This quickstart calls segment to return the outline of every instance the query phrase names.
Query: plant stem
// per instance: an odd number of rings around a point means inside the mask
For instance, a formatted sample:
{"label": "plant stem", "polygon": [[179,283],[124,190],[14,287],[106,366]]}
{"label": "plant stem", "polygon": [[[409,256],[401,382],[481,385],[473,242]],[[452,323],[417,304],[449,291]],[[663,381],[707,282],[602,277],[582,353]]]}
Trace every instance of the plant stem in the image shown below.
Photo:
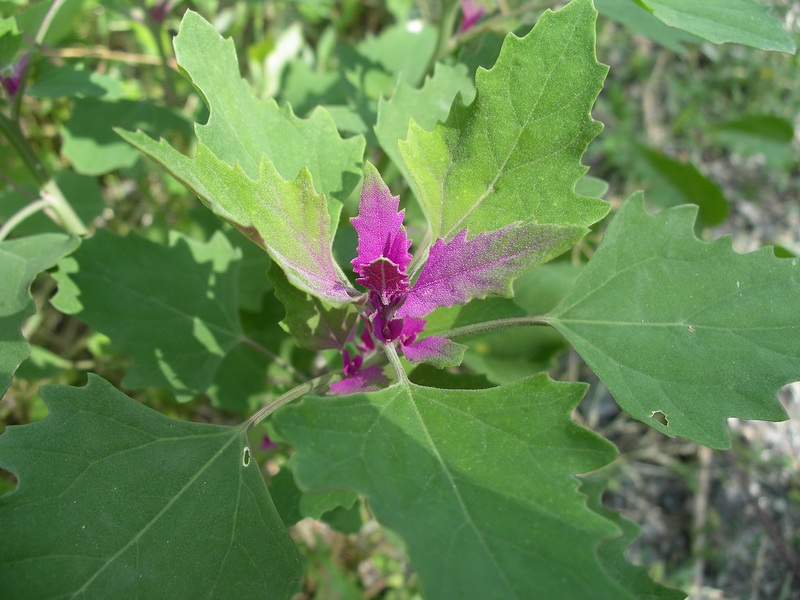
{"label": "plant stem", "polygon": [[402,383],[407,383],[408,379],[399,357],[393,344],[389,343],[390,344],[382,344],[384,352],[395,373],[397,380]]}
{"label": "plant stem", "polygon": [[[448,54],[451,49],[451,40],[460,7],[460,1],[451,0],[443,3],[438,27],[437,44],[436,50],[431,57],[423,76],[423,82],[425,75],[432,73],[435,65],[439,60]],[[418,85],[422,84],[421,80]]]}
{"label": "plant stem", "polygon": [[284,405],[311,392],[321,386],[332,382],[341,378],[342,374],[335,372],[330,372],[299,385],[280,396],[252,415],[244,424],[247,432],[251,431],[255,426]]}
{"label": "plant stem", "polygon": [[37,46],[41,46],[43,43],[47,33],[57,13],[66,0],[54,0],[48,11],[43,19],[35,36],[34,41]]}
{"label": "plant stem", "polygon": [[47,198],[42,198],[27,205],[11,216],[0,228],[0,241],[4,241],[15,227],[29,217],[50,206],[50,200]]}
{"label": "plant stem", "polygon": [[531,317],[525,317],[502,319],[484,322],[456,328],[436,334],[439,337],[451,338],[468,336],[483,333],[514,327],[525,326],[535,326],[550,325],[549,321],[543,316],[535,316]]}

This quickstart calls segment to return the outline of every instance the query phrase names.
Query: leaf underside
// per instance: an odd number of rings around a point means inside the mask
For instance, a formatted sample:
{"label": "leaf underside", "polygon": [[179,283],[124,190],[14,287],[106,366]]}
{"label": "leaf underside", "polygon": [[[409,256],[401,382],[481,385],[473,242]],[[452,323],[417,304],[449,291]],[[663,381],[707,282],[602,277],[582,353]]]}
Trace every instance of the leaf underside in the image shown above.
{"label": "leaf underside", "polygon": [[103,379],[92,375],[86,387],[48,386],[42,390],[50,412],[44,421],[7,429],[0,437],[0,465],[18,475],[18,490],[0,498],[0,528],[4,534],[0,550],[0,590],[6,598],[52,598],[56,597],[121,598],[253,597],[284,599],[301,572],[299,557],[271,501],[255,460],[244,461],[247,439],[243,429],[174,421],[128,398]]}
{"label": "leaf underside", "polygon": [[[733,252],[728,238],[702,243],[692,234],[697,207],[683,205],[651,216],[643,209],[644,195],[636,194],[624,204],[605,234],[603,242],[560,305],[547,318],[566,337],[611,391],[618,403],[627,413],[667,434],[684,436],[716,449],[730,447],[725,418],[784,420],[787,415],[776,397],[777,389],[800,378],[800,259],[777,259],[769,247],[743,256]],[[667,425],[655,418],[665,416]]]}

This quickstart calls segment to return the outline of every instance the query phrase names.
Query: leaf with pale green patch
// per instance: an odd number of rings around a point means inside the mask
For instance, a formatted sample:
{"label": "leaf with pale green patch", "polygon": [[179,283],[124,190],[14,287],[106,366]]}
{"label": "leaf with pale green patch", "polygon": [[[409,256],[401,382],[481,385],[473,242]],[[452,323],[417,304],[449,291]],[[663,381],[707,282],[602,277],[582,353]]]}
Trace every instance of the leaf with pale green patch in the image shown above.
{"label": "leaf with pale green patch", "polygon": [[669,27],[656,18],[646,9],[629,0],[594,0],[595,5],[600,14],[622,24],[636,32],[657,42],[671,51],[683,54],[687,51],[683,44],[688,43],[696,44],[702,41],[698,38],[680,29]]}
{"label": "leaf with pale green patch", "polygon": [[275,417],[276,428],[296,449],[292,462],[296,481],[305,492],[349,488],[365,496],[370,508],[383,524],[402,535],[425,598],[504,598],[634,598],[608,577],[595,551],[602,541],[619,533],[616,527],[587,508],[574,475],[601,467],[615,458],[614,446],[573,422],[569,415],[587,388],[583,384],[557,383],[542,375],[498,388],[475,391],[430,389],[403,381],[380,392],[330,398],[305,398],[301,403],[283,408]]}
{"label": "leaf with pale green patch", "polygon": [[103,379],[92,374],[86,387],[48,386],[42,390],[50,412],[44,420],[28,425],[8,428],[0,437],[0,465],[18,476],[18,489],[0,498],[0,527],[4,533],[0,551],[0,579],[6,598],[85,597],[99,598],[162,597],[287,598],[293,582],[302,572],[299,556],[272,503],[256,462],[250,457],[245,429],[171,420],[124,395]]}
{"label": "leaf with pale green patch", "polygon": [[21,332],[22,322],[37,311],[30,293],[30,287],[37,274],[53,266],[57,261],[77,248],[81,240],[66,235],[52,233],[0,242],[0,270],[3,282],[0,288],[0,398],[11,383],[15,370],[30,354],[30,347]]}
{"label": "leaf with pale green patch", "polygon": [[416,89],[403,81],[399,82],[389,101],[381,97],[378,106],[378,113],[375,134],[383,150],[401,171],[408,182],[413,185],[413,180],[404,162],[397,142],[406,138],[411,118],[425,130],[432,130],[438,122],[445,121],[456,96],[459,92],[466,103],[471,102],[474,97],[474,85],[464,65],[451,66],[439,62],[435,67],[433,75],[425,80],[422,88]]}
{"label": "leaf with pale green patch", "polygon": [[359,182],[365,142],[360,136],[342,140],[337,131],[334,122],[324,109],[317,109],[307,120],[296,117],[288,106],[280,109],[274,100],[259,100],[254,94],[249,84],[241,78],[233,41],[221,37],[210,24],[193,11],[187,11],[182,20],[179,32],[174,41],[177,62],[183,73],[187,75],[209,108],[210,114],[207,124],[195,126],[197,137],[217,157],[231,166],[238,163],[251,180],[259,176],[261,157],[267,156],[283,179],[294,179],[304,167],[311,173],[315,189],[328,198],[332,217],[336,222],[342,203]]}
{"label": "leaf with pale green patch", "polygon": [[753,0],[704,0],[700,2],[693,0],[630,0],[644,7],[666,25],[680,29],[717,44],[728,43],[735,43],[747,45],[763,50],[771,50],[794,54],[796,50],[796,45],[790,34],[783,29],[780,22],[769,15],[766,8]]}
{"label": "leaf with pale green patch", "polygon": [[171,388],[181,400],[187,400],[205,390],[228,352],[243,339],[237,308],[238,263],[241,257],[221,233],[217,233],[206,243],[200,243],[178,234],[171,235],[169,246],[163,246],[135,236],[123,238],[100,229],[93,238],[85,241],[80,250],[59,264],[59,270],[54,276],[61,288],[53,301],[54,306],[68,314],[72,314],[111,338],[115,347],[131,355],[135,362],[122,383],[132,388],[153,386]]}
{"label": "leaf with pale green patch", "polygon": [[336,304],[347,303],[360,294],[349,285],[331,253],[331,223],[324,196],[315,192],[310,172],[304,167],[294,181],[285,181],[266,156],[262,155],[258,178],[253,180],[237,165],[233,167],[216,157],[210,149],[201,143],[193,159],[182,154],[163,141],[158,143],[142,133],[119,132],[122,137],[154,159],[191,190],[214,212],[236,227],[245,235],[267,251],[272,259],[281,266],[292,284],[305,291]]}
{"label": "leaf with pale green patch", "polygon": [[726,417],[783,421],[787,415],[775,395],[779,388],[800,378],[800,259],[778,259],[769,247],[743,256],[732,251],[729,238],[702,243],[691,233],[697,207],[683,205],[651,216],[643,209],[644,195],[638,193],[625,203],[609,227],[600,246],[565,297],[547,318],[571,343],[609,389],[622,408],[632,416],[669,435],[685,436],[713,448],[729,448]]}
{"label": "leaf with pale green patch", "polygon": [[573,187],[588,169],[579,162],[584,151],[603,126],[589,117],[607,70],[595,57],[595,24],[597,14],[589,0],[575,0],[557,12],[546,11],[532,31],[522,39],[510,34],[505,40],[500,56],[491,71],[477,70],[475,99],[468,107],[457,101],[446,122],[429,132],[412,122],[407,139],[399,144],[405,164],[412,175],[432,231],[432,239],[442,238],[449,242],[465,226],[471,235],[499,229],[515,221],[587,226],[603,218],[609,210],[605,202],[576,194]]}
{"label": "leaf with pale green patch", "polygon": [[292,335],[301,347],[311,350],[333,349],[342,350],[355,325],[358,315],[353,305],[349,304],[342,308],[333,307],[318,299],[311,296],[291,285],[282,270],[273,264],[269,273],[269,278],[275,289],[275,296],[285,308],[285,315],[280,324],[283,329]]}

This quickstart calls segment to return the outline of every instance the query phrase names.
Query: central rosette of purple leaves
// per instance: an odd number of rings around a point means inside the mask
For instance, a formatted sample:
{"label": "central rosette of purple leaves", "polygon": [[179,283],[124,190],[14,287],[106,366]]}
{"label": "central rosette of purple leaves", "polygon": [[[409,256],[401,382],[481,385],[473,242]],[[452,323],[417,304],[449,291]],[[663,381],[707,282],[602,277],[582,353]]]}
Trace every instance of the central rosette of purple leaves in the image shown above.
{"label": "central rosette of purple leaves", "polygon": [[395,345],[411,363],[427,362],[441,368],[460,364],[466,347],[442,337],[431,336],[418,339],[426,323],[423,318],[437,308],[460,304],[489,295],[512,296],[512,280],[537,264],[558,255],[576,243],[586,231],[583,227],[532,223],[517,223],[467,239],[467,230],[463,229],[451,240],[438,239],[430,249],[427,260],[413,285],[408,269],[412,261],[411,244],[403,224],[404,211],[399,211],[399,197],[392,196],[375,167],[366,163],[358,216],[351,220],[358,234],[357,257],[351,261],[358,281],[368,292],[362,303],[361,315],[364,326],[355,356],[343,350],[345,379],[330,387],[336,394],[367,390],[386,381],[381,367],[377,365],[362,369],[363,355],[375,350],[376,342]]}

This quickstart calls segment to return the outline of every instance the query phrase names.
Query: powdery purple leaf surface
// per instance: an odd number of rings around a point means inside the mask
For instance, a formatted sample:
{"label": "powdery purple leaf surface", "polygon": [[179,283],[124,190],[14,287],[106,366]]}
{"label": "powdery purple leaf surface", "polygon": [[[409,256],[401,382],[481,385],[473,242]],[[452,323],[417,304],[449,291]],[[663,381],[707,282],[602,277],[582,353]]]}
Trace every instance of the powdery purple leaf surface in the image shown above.
{"label": "powdery purple leaf surface", "polygon": [[405,272],[400,269],[398,265],[386,258],[379,258],[361,267],[362,276],[356,281],[372,292],[378,294],[383,304],[388,304],[395,295],[407,293],[408,289],[408,277]]}
{"label": "powdery purple leaf surface", "polygon": [[334,394],[343,395],[373,391],[378,389],[390,381],[383,372],[383,368],[379,365],[373,365],[360,370],[354,374],[340,381],[330,385],[330,389]]}
{"label": "powdery purple leaf surface", "polygon": [[568,250],[588,231],[584,227],[529,223],[510,225],[496,231],[481,234],[471,240],[467,240],[467,231],[463,230],[451,241],[438,240],[431,248],[428,260],[399,312],[400,316],[424,316],[439,307],[466,303],[472,299],[483,298],[489,295],[512,296],[511,284],[516,277]]}
{"label": "powdery purple leaf surface", "polygon": [[393,196],[372,163],[366,162],[364,170],[364,176],[358,216],[350,220],[358,235],[357,257],[352,261],[355,272],[363,276],[365,267],[380,258],[386,258],[396,265],[399,271],[404,272],[412,257],[408,251],[411,243],[408,239],[403,225],[404,211],[398,211],[399,197]]}

